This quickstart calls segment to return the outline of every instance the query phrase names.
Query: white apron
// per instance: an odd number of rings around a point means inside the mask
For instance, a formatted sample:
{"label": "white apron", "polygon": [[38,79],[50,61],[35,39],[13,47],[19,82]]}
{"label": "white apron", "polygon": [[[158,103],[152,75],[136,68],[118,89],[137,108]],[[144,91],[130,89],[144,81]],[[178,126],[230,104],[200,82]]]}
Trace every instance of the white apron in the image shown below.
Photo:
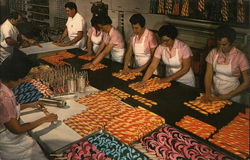
{"label": "white apron", "polygon": [[151,58],[151,54],[145,54],[145,50],[144,43],[146,38],[145,37],[147,36],[144,36],[142,40],[142,43],[136,43],[135,39],[136,37],[133,38],[133,51],[135,55],[135,60],[137,68],[138,67],[140,67],[147,63],[150,59]]}
{"label": "white apron", "polygon": [[[18,135],[11,133],[4,125],[0,127],[0,159],[5,160],[47,160],[38,144],[26,133],[24,134]],[[17,119],[19,119],[20,115],[20,105],[16,105],[17,115]]]}
{"label": "white apron", "polygon": [[[215,76],[213,76],[213,83],[214,83],[213,87],[213,91],[218,94],[226,94],[234,90],[240,85],[239,78],[237,77],[232,76],[232,64],[231,66],[232,58],[229,63],[229,64],[226,65],[222,64],[217,64],[218,54],[217,54],[213,63],[213,68],[215,72]],[[240,96],[236,96],[231,99],[234,101],[239,102],[240,100]]]}
{"label": "white apron", "polygon": [[[182,64],[179,59],[179,51],[177,48],[176,55],[173,57],[169,58],[167,57],[167,53],[162,54],[162,59],[163,61],[166,65],[166,75],[167,77],[172,75],[179,71],[182,67]],[[192,68],[190,68],[188,72],[181,77],[175,80],[177,81],[184,84],[194,87],[195,87],[195,79],[194,74],[192,70]],[[163,51],[166,52],[166,51],[167,50]]]}
{"label": "white apron", "polygon": [[112,62],[113,61],[117,61],[115,62],[123,63],[123,61],[125,50],[124,48],[120,49],[122,48],[113,48],[111,51]]}
{"label": "white apron", "polygon": [[102,41],[102,31],[99,36],[95,36],[93,33],[91,36],[91,40],[93,45],[93,49],[94,53],[96,53],[98,49],[100,44]]}

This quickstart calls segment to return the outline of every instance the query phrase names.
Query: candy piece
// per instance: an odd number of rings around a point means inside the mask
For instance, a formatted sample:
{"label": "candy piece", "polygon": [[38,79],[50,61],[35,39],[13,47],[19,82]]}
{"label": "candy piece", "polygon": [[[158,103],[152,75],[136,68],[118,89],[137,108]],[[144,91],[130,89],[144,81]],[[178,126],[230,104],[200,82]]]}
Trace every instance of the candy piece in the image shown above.
{"label": "candy piece", "polygon": [[171,86],[171,83],[158,83],[159,79],[160,78],[154,77],[156,78],[152,78],[146,81],[144,86],[142,87],[138,87],[138,83],[140,82],[133,83],[129,85],[129,87],[142,94],[143,94],[155,91],[160,89],[164,89]]}

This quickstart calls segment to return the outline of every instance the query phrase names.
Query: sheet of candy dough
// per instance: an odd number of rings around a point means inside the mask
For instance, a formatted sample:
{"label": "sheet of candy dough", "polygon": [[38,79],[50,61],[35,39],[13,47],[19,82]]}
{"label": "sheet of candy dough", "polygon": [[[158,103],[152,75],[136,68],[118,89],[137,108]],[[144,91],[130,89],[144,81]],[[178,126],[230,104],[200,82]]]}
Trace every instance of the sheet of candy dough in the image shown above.
{"label": "sheet of candy dough", "polygon": [[28,55],[33,54],[44,53],[54,51],[65,50],[69,49],[76,48],[73,44],[73,46],[60,47],[53,44],[51,43],[53,42],[47,42],[45,43],[41,43],[39,44],[43,47],[33,46],[32,46],[25,48],[24,48],[19,49]]}

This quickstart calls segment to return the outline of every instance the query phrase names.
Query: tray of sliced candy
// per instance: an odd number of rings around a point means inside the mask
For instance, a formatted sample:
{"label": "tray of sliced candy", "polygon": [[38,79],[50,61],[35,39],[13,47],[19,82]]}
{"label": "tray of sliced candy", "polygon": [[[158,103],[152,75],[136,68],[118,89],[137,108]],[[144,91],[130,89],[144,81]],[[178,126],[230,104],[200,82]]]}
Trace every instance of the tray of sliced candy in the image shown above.
{"label": "tray of sliced candy", "polygon": [[170,160],[183,159],[187,159],[212,160],[232,160],[234,159],[218,151],[211,147],[204,144],[187,134],[182,132],[175,128],[167,124],[165,124],[160,127],[144,136],[139,140],[131,144],[132,147],[138,150],[142,153],[146,155],[151,159],[156,160],[168,159]]}
{"label": "tray of sliced candy", "polygon": [[95,132],[92,134],[79,140],[68,145],[50,154],[49,157],[51,159],[58,159],[73,160],[71,159],[78,160],[88,159],[99,160],[134,160],[138,159],[143,160],[148,160],[149,158],[136,149],[133,148],[121,142],[113,136],[109,134],[104,131],[100,130],[100,131]]}

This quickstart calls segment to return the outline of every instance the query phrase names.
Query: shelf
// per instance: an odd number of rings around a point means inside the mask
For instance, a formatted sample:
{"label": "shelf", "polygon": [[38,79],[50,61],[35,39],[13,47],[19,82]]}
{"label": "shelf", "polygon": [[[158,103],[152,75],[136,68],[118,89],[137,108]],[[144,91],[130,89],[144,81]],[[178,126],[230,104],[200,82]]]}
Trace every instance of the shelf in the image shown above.
{"label": "shelf", "polygon": [[28,11],[28,12],[37,14],[49,16],[49,14],[45,13],[38,12],[32,11]]}
{"label": "shelf", "polygon": [[34,4],[25,3],[27,4],[25,5],[35,6],[40,7],[44,7],[48,8],[50,6],[46,5]]}
{"label": "shelf", "polygon": [[47,20],[40,20],[32,18],[27,18],[30,20],[31,20],[44,23],[49,23],[49,21]]}

